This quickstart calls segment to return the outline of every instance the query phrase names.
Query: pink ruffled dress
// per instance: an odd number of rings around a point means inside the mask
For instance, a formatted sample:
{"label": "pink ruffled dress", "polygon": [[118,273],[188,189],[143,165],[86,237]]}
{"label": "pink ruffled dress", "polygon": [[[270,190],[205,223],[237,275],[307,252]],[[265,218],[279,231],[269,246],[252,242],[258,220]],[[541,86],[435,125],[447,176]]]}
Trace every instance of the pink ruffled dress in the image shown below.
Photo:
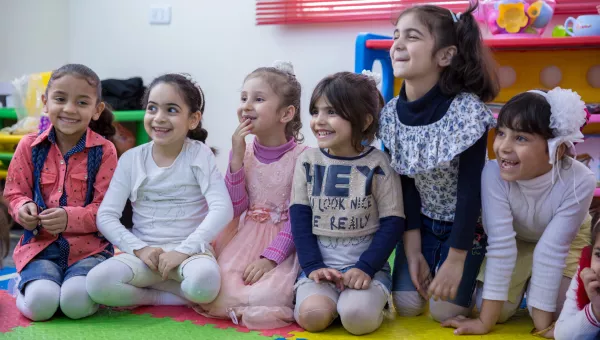
{"label": "pink ruffled dress", "polygon": [[[212,303],[201,305],[202,313],[209,317],[228,318],[250,329],[269,329],[285,327],[294,321],[293,312],[294,284],[300,270],[293,244],[288,214],[288,209],[294,170],[297,158],[306,148],[289,142],[284,154],[277,160],[269,164],[261,162],[255,154],[256,146],[249,142],[244,159],[243,174],[228,174],[226,180],[237,216],[241,207],[247,208],[217,239],[214,244],[217,254],[217,260],[221,270],[222,280],[220,293]],[[245,285],[242,277],[247,265],[265,256],[279,264],[253,285]],[[240,195],[233,191],[245,181],[245,188]]]}

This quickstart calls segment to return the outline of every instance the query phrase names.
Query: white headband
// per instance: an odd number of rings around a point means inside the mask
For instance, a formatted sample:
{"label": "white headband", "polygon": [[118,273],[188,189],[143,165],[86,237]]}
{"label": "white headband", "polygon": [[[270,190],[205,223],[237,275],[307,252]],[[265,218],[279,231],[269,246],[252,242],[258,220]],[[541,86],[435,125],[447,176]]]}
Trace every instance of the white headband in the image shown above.
{"label": "white headband", "polygon": [[192,83],[193,86],[197,88],[200,94],[200,102],[199,109],[202,109],[204,105],[204,95],[202,90],[200,86],[194,79],[191,75],[185,73],[181,73],[179,74],[187,79],[185,80],[187,80]]}

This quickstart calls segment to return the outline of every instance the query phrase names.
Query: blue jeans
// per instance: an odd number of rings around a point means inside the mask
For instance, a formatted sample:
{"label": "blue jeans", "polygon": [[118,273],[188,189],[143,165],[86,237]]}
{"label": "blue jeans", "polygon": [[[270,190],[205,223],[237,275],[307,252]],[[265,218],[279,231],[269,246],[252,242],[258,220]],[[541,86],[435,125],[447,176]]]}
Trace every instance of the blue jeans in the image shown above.
{"label": "blue jeans", "polygon": [[[422,224],[421,231],[422,253],[430,268],[433,277],[435,273],[447,258],[450,247],[447,243],[452,229],[453,223],[449,222],[434,220],[421,214]],[[473,242],[473,246],[467,254],[464,266],[463,275],[458,288],[456,298],[448,301],[463,307],[470,307],[472,302],[472,296],[476,286],[476,281],[480,268],[485,256],[487,242],[487,238],[482,227],[478,224]],[[402,240],[396,245],[396,255],[394,263],[392,291],[415,291],[417,290],[413,284],[409,274],[408,264],[404,250],[404,245]]]}
{"label": "blue jeans", "polygon": [[49,280],[54,282],[61,286],[64,281],[76,276],[86,276],[92,268],[113,256],[108,250],[103,252],[83,259],[73,264],[64,270],[58,264],[60,257],[60,250],[57,242],[54,242],[37,255],[33,260],[26,265],[20,273],[20,277],[17,288],[22,294],[27,283],[37,280]]}

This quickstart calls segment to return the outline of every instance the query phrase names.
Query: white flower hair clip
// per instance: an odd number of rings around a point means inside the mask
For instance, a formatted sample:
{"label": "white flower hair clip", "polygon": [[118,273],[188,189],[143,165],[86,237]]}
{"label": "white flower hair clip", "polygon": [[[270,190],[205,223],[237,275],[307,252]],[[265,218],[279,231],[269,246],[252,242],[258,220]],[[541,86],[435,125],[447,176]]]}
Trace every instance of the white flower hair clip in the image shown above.
{"label": "white flower hair clip", "polygon": [[541,91],[535,90],[528,91],[545,97],[551,108],[550,124],[554,137],[548,140],[550,164],[555,164],[556,160],[556,152],[559,146],[564,143],[568,148],[573,148],[576,143],[583,142],[584,136],[581,131],[581,127],[586,123],[586,107],[579,94],[569,89],[564,89],[557,87],[545,93]]}
{"label": "white flower hair clip", "polygon": [[204,95],[203,91],[200,86],[190,74],[184,73],[178,73],[182,76],[191,83],[192,83],[193,86],[197,88],[200,94],[200,104],[199,106],[201,110],[204,106]]}
{"label": "white flower hair clip", "polygon": [[279,70],[290,74],[291,75],[295,76],[293,64],[289,61],[276,60],[273,64],[272,67]]}
{"label": "white flower hair clip", "polygon": [[370,71],[365,69],[360,73],[370,78],[374,81],[376,85],[379,85],[381,83],[382,77],[380,73]]}

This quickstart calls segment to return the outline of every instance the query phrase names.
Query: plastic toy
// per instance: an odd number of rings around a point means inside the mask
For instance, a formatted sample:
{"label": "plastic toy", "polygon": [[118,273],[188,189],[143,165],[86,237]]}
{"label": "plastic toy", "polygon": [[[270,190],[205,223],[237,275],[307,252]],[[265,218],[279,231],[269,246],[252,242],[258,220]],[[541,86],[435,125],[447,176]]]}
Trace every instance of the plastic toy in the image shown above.
{"label": "plastic toy", "polygon": [[517,33],[523,28],[527,26],[529,20],[525,14],[524,3],[503,3],[498,6],[498,17],[496,21],[499,27],[505,29],[509,33]]}
{"label": "plastic toy", "polygon": [[540,0],[530,5],[527,11],[529,16],[532,21],[532,26],[539,29],[544,28],[550,21],[553,15],[553,9],[545,2]]}
{"label": "plastic toy", "polygon": [[553,16],[555,0],[488,0],[481,3],[485,14],[484,22],[486,23],[489,30],[493,35],[509,35],[513,37],[537,35],[541,35],[549,24]]}
{"label": "plastic toy", "polygon": [[552,37],[566,37],[570,35],[567,33],[567,29],[562,25],[558,25],[554,27],[552,33]]}

